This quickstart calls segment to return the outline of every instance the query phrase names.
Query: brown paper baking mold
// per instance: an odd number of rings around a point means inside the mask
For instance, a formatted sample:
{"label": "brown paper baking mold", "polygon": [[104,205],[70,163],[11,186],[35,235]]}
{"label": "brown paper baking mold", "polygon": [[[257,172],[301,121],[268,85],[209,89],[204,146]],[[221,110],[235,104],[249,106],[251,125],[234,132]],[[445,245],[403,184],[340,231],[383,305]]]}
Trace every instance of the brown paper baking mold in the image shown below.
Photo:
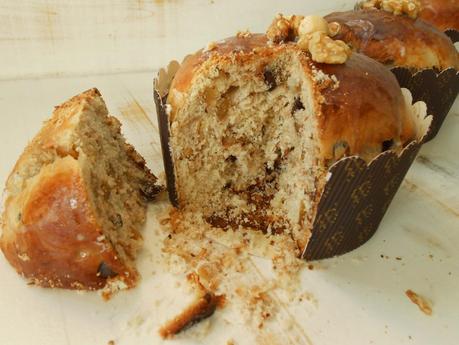
{"label": "brown paper baking mold", "polygon": [[433,115],[432,126],[429,136],[426,138],[426,142],[432,140],[438,133],[444,121],[455,101],[459,92],[459,71],[453,68],[449,68],[440,72],[431,69],[427,69],[419,71],[415,71],[402,67],[395,67],[390,70],[393,72],[402,88],[407,88],[412,94],[414,102],[421,101],[425,102],[427,106],[427,113]]}
{"label": "brown paper baking mold", "polygon": [[445,33],[448,37],[449,36],[453,43],[459,42],[459,31],[454,29],[449,29],[445,31]]}
{"label": "brown paper baking mold", "polygon": [[[421,102],[412,105],[414,120],[417,126],[418,138],[405,147],[400,153],[387,151],[379,155],[368,164],[362,159],[358,157],[350,157],[342,159],[330,167],[327,179],[318,207],[312,230],[312,234],[308,244],[302,254],[303,258],[310,261],[332,257],[354,250],[369,240],[376,231],[384,215],[406,174],[422,145],[430,135],[431,116],[426,117],[426,105]],[[169,144],[170,126],[166,101],[169,87],[174,76],[180,65],[174,61],[169,64],[167,68],[160,71],[154,81],[154,97],[156,105],[169,197],[172,205],[179,208],[175,184],[175,175],[171,151]],[[411,94],[404,89],[404,93],[411,105]]]}

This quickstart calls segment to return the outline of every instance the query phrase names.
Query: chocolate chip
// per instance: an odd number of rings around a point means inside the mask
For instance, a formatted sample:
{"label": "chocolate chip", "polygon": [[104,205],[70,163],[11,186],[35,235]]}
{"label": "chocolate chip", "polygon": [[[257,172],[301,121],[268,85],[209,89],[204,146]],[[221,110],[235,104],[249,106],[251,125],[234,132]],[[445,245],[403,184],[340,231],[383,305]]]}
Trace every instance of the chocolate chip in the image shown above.
{"label": "chocolate chip", "polygon": [[109,219],[112,223],[117,229],[121,228],[123,226],[123,222],[122,218],[120,214],[116,213],[116,214],[110,216]]}
{"label": "chocolate chip", "polygon": [[300,99],[299,97],[296,97],[294,101],[294,103],[292,109],[292,115],[296,112],[300,110],[304,110],[305,109],[304,105]]}
{"label": "chocolate chip", "polygon": [[158,193],[162,190],[161,186],[158,185],[153,182],[149,181],[144,181],[140,186],[140,191],[141,193],[147,201],[153,201]]}
{"label": "chocolate chip", "polygon": [[97,271],[97,275],[105,279],[114,277],[118,275],[118,273],[114,272],[109,265],[108,265],[103,261],[102,261],[99,266]]}
{"label": "chocolate chip", "polygon": [[263,75],[265,83],[268,87],[268,91],[270,91],[274,90],[277,86],[276,80],[274,75],[272,71],[266,68],[263,74]]}
{"label": "chocolate chip", "polygon": [[382,152],[388,151],[389,150],[393,147],[394,143],[394,140],[392,139],[384,141],[383,140],[382,147]]}

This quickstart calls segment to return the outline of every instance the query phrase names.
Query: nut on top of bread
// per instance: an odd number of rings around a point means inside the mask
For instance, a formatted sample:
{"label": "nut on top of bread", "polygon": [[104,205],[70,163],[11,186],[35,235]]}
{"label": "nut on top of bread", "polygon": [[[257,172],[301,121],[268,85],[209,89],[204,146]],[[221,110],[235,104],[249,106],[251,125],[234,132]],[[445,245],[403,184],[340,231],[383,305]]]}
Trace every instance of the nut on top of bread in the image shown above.
{"label": "nut on top of bread", "polygon": [[92,290],[102,288],[109,282],[117,282],[118,286],[128,288],[134,286],[138,277],[134,264],[136,253],[143,241],[139,230],[146,218],[146,208],[148,200],[152,200],[160,190],[155,177],[146,166],[142,157],[126,142],[121,133],[121,124],[117,119],[109,115],[105,104],[98,89],[91,89],[58,106],[51,117],[21,155],[9,177],[6,184],[0,244],[5,257],[18,272],[33,283],[40,286]]}
{"label": "nut on top of bread", "polygon": [[[167,150],[171,153],[174,171],[169,174],[175,181],[168,187],[174,190],[177,199],[172,201],[179,207],[200,214],[215,226],[236,228],[240,226],[255,229],[265,233],[293,237],[301,251],[307,244],[320,197],[327,178],[328,168],[341,158],[354,155],[360,156],[368,162],[386,150],[400,150],[416,136],[402,92],[394,76],[385,66],[361,54],[349,52],[332,37],[336,28],[316,24],[299,26],[296,17],[277,16],[267,34],[244,34],[217,42],[185,59],[177,72],[167,93],[167,110],[170,132]],[[328,56],[325,61],[317,61],[313,55],[316,48]],[[312,42],[317,35],[317,41],[303,46],[298,38],[304,37]]]}
{"label": "nut on top of bread", "polygon": [[364,8],[359,10],[342,12],[334,12],[324,18],[330,23],[338,23],[340,27],[335,37],[349,44],[354,51],[364,54],[390,67],[397,66],[418,69],[434,68],[439,70],[443,70],[452,67],[459,70],[459,57],[455,46],[446,34],[420,18],[414,18],[407,15],[397,15],[390,11],[373,8]]}
{"label": "nut on top of bread", "polygon": [[416,18],[420,18],[434,26],[440,30],[445,31],[449,29],[459,30],[459,2],[456,0],[366,0],[357,4],[356,8],[375,8],[380,9],[399,15],[407,15],[414,19]]}

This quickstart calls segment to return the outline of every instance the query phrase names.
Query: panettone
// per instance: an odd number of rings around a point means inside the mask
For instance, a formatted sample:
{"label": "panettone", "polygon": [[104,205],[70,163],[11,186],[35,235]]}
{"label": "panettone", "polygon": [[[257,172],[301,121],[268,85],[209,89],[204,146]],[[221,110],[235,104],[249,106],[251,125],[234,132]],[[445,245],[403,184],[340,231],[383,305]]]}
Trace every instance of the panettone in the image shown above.
{"label": "panettone", "polygon": [[[382,152],[390,150],[399,151],[417,135],[400,88],[393,74],[383,65],[363,55],[355,53],[349,56],[342,43],[333,41],[321,34],[301,37],[298,41],[292,38],[296,33],[283,23],[284,17],[277,18],[270,32],[277,42],[262,34],[246,34],[210,44],[208,48],[186,58],[175,75],[166,100],[168,136],[163,148],[172,161],[165,158],[169,192],[174,205],[183,209],[202,214],[205,219],[216,227],[229,228],[248,227],[270,234],[281,234],[294,237],[300,249],[304,249],[311,235],[312,225],[323,188],[327,180],[329,167],[343,157],[357,155],[369,162]],[[323,59],[331,63],[318,63],[316,59]],[[300,44],[302,39],[308,39],[310,43]],[[345,54],[337,58],[329,54]]]}
{"label": "panettone", "polygon": [[33,283],[41,286],[75,289],[97,289],[106,286],[107,282],[117,282],[120,287],[133,287],[138,277],[134,264],[135,255],[142,242],[142,237],[139,231],[146,218],[147,201],[152,199],[159,190],[155,177],[146,166],[144,160],[122,136],[119,121],[110,116],[98,90],[92,89],[73,98],[56,108],[51,118],[27,147],[19,159],[7,181],[2,219],[1,249],[9,262],[18,272]]}

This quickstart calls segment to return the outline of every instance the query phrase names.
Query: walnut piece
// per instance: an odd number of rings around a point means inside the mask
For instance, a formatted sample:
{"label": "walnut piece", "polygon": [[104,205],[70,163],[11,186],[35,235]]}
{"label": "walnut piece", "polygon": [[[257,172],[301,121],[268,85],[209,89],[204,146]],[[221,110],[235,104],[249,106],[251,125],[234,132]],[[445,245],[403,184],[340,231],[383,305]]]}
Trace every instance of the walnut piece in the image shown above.
{"label": "walnut piece", "polygon": [[400,15],[405,14],[414,19],[416,19],[421,9],[421,5],[419,0],[369,0],[363,3],[362,3],[361,7],[365,9],[370,8],[375,8],[383,10],[389,12],[393,13],[395,15]]}
{"label": "walnut piece", "polygon": [[278,14],[273,21],[269,27],[266,33],[268,39],[273,42],[276,43],[284,42],[288,40],[289,36],[291,36],[291,30],[290,21],[281,14]]}
{"label": "walnut piece", "polygon": [[322,32],[315,32],[309,36],[308,49],[311,54],[312,58],[315,62],[331,64],[342,64],[346,62],[348,58],[352,53],[350,47],[344,42],[340,40],[334,40]]}
{"label": "walnut piece", "polygon": [[270,41],[277,44],[283,42],[295,41],[300,48],[311,53],[312,60],[319,63],[340,64],[346,62],[351,53],[351,49],[345,42],[338,40],[334,40],[329,36],[334,36],[339,32],[341,28],[339,23],[328,23],[323,17],[317,16],[284,16],[280,13],[273,21],[267,31],[266,35]]}
{"label": "walnut piece", "polygon": [[341,29],[341,25],[337,22],[332,22],[328,24],[328,26],[329,36],[332,37],[336,36],[340,31]]}
{"label": "walnut piece", "polygon": [[315,15],[311,15],[304,18],[301,22],[299,26],[298,31],[299,36],[302,36],[316,32],[323,32],[328,35],[329,31],[328,23],[323,17]]}
{"label": "walnut piece", "polygon": [[282,14],[278,14],[274,19],[268,29],[266,33],[268,39],[273,42],[276,43],[292,41],[298,36],[298,29],[304,17],[295,15],[289,16],[283,16]]}

